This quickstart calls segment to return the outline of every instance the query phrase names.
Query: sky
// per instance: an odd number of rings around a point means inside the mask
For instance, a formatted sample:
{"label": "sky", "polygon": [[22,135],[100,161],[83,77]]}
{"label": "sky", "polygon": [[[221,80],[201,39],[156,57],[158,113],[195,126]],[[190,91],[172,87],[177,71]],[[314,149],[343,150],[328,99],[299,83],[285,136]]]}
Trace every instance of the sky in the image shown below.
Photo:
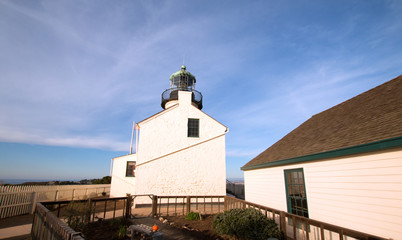
{"label": "sky", "polygon": [[160,104],[162,92],[169,87],[169,77],[184,63],[197,80],[196,89],[203,94],[203,111],[229,128],[226,138],[226,158],[227,178],[242,178],[241,167],[313,115],[325,110],[402,74],[402,1],[373,0],[295,1],[208,1],[154,1],[48,0],[42,1],[20,0],[16,1],[0,0],[0,179],[76,180],[102,177],[110,174],[111,158],[127,154],[130,147],[132,125],[162,110]]}

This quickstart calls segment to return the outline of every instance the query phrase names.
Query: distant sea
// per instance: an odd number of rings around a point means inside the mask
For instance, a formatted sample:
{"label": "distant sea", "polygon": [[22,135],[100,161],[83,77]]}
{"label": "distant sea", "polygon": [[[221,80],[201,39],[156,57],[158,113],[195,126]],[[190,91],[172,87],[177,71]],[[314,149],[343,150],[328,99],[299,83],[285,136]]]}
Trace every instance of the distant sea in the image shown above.
{"label": "distant sea", "polygon": [[[43,182],[56,181],[53,179],[33,179],[0,179],[0,184],[21,184],[25,182]],[[242,178],[228,178],[229,181],[234,182],[244,182],[244,179]],[[61,181],[79,181],[77,180],[58,180]]]}
{"label": "distant sea", "polygon": [[43,179],[45,180],[31,179],[0,179],[0,184],[21,184],[25,182],[44,182],[53,181],[51,180],[47,180]]}
{"label": "distant sea", "polygon": [[244,178],[229,178],[226,180],[229,180],[231,182],[244,182]]}

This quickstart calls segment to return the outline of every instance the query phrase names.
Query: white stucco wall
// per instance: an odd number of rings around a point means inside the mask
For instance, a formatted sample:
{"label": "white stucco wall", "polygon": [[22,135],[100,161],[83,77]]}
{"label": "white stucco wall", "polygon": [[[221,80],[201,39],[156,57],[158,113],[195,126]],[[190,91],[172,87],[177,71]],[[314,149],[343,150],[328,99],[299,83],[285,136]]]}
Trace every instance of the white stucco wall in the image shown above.
{"label": "white stucco wall", "polygon": [[144,164],[137,167],[137,174],[138,178],[136,190],[136,194],[153,194],[162,196],[177,195],[226,195],[225,152],[221,150],[225,148],[225,135],[213,140],[175,153]]}
{"label": "white stucco wall", "polygon": [[[191,102],[191,92],[184,92],[180,91],[178,105],[170,107],[164,111],[139,123],[140,129],[139,140],[139,144],[137,156],[137,181],[136,194],[177,195],[225,195],[226,191],[225,187],[226,183],[225,152],[225,135],[227,128],[209,116],[193,106]],[[187,128],[188,118],[194,118],[199,119],[200,129],[198,138],[187,137]]]}
{"label": "white stucco wall", "polygon": [[131,155],[120,156],[122,157],[117,157],[112,159],[112,175],[111,188],[110,193],[111,197],[122,197],[126,196],[127,193],[134,194],[135,194],[135,189],[136,177],[126,177],[126,171],[127,161],[136,161],[136,154],[129,154]]}
{"label": "white stucco wall", "polygon": [[[162,112],[139,123],[140,129],[137,163],[140,164],[144,162],[187,147],[226,133],[227,128],[203,112],[193,106],[191,102],[191,92],[179,91],[179,105],[173,106]],[[188,118],[195,118],[200,119],[200,134],[199,138],[191,138],[187,137],[187,124]],[[224,149],[220,151],[225,151]]]}
{"label": "white stucco wall", "polygon": [[400,224],[402,220],[402,148],[366,154],[354,155],[349,157],[329,159],[325,161],[321,161],[246,171],[244,172],[245,184],[245,200],[285,211],[287,210],[284,170],[299,168],[303,168],[304,173],[309,214],[310,218],[387,238],[402,239],[402,229]]}

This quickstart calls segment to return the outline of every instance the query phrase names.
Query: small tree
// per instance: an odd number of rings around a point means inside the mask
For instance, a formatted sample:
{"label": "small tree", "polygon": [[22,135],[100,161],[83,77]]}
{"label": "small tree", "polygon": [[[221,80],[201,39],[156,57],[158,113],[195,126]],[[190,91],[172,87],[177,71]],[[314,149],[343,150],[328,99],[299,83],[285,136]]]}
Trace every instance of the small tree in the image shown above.
{"label": "small tree", "polygon": [[193,221],[194,220],[201,220],[201,215],[200,213],[191,211],[191,212],[188,213],[185,218],[187,220]]}
{"label": "small tree", "polygon": [[276,223],[272,220],[263,215],[260,211],[252,208],[245,209],[232,209],[223,213],[217,215],[214,219],[212,226],[214,230],[217,234],[223,235],[227,235],[231,237],[235,237],[236,239],[247,240],[264,240],[272,237],[274,238],[281,239],[281,233]]}
{"label": "small tree", "polygon": [[72,201],[66,206],[65,210],[65,214],[64,218],[69,226],[76,231],[81,232],[85,232],[86,228],[86,225],[89,221],[89,219],[93,209],[90,204],[88,200],[88,202],[81,203]]}
{"label": "small tree", "polygon": [[111,182],[111,177],[109,176],[105,176],[101,179],[96,179],[92,180],[92,183],[95,184],[110,184]]}

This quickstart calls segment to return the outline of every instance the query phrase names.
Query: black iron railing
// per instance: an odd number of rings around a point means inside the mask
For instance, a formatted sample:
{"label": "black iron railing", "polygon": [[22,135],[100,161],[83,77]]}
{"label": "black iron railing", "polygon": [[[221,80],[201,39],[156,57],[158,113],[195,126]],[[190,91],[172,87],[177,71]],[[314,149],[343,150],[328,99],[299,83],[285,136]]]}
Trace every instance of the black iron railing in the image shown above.
{"label": "black iron railing", "polygon": [[185,88],[184,89],[178,88],[171,88],[166,90],[162,93],[162,97],[161,104],[162,108],[165,108],[165,104],[169,101],[174,100],[178,100],[178,91],[185,91],[192,92],[192,102],[196,104],[200,110],[201,108],[202,110],[202,98],[203,98],[201,93],[193,89],[189,89]]}

